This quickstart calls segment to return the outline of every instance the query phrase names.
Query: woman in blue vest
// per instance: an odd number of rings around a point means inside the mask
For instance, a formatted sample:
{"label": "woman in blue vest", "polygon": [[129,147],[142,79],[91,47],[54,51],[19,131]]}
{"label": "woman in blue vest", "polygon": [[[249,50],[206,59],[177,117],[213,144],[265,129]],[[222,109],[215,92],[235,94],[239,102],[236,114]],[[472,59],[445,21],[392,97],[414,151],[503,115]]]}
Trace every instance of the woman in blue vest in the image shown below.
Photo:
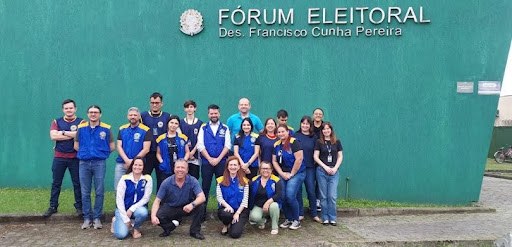
{"label": "woman in blue vest", "polygon": [[174,173],[174,162],[179,159],[188,160],[189,152],[189,148],[188,137],[185,135],[177,132],[179,127],[180,121],[179,117],[173,114],[167,122],[168,129],[167,133],[161,135],[156,139],[157,145],[157,152],[156,156],[160,164],[158,168],[160,170],[163,177],[157,181],[162,181],[166,178],[170,176]]}
{"label": "woman in blue vest", "polygon": [[263,130],[256,141],[256,145],[260,145],[260,162],[266,161],[267,162],[272,163],[272,155],[274,151],[274,144],[277,140],[276,132],[276,128],[277,124],[273,118],[267,118],[265,122],[264,128]]}
{"label": "woman in blue vest", "polygon": [[260,146],[256,142],[257,137],[258,139],[258,134],[252,132],[254,127],[252,122],[250,118],[245,118],[241,124],[240,130],[236,137],[234,141],[234,155],[242,161],[241,169],[245,172],[248,179],[250,180],[257,175],[258,169],[258,155],[260,151]]}
{"label": "woman in blue vest", "polygon": [[138,238],[143,237],[139,229],[148,216],[148,210],[146,206],[151,196],[152,190],[152,177],[149,175],[143,175],[144,162],[142,157],[135,157],[127,170],[127,174],[122,176],[117,186],[116,202],[117,208],[115,211],[115,216],[112,220],[112,228],[111,230],[116,238],[123,239],[127,237],[132,226],[131,219],[134,219],[132,238]]}
{"label": "woman in blue vest", "polygon": [[274,145],[274,153],[272,157],[273,161],[273,166],[283,183],[284,198],[283,209],[286,219],[280,226],[282,228],[288,228],[294,230],[300,228],[301,226],[299,218],[299,203],[297,199],[297,193],[305,178],[305,165],[303,162],[303,152],[299,141],[290,136],[290,132],[288,126],[285,124],[280,124],[277,129],[277,135],[279,139]]}
{"label": "woman in blue vest", "polygon": [[268,162],[264,161],[260,163],[259,173],[260,175],[253,178],[250,187],[249,207],[250,209],[250,220],[256,223],[261,230],[265,228],[266,219],[265,216],[270,215],[272,228],[271,233],[273,235],[278,234],[278,223],[280,212],[280,206],[282,195],[282,184],[279,178],[272,174],[272,165]]}
{"label": "woman in blue vest", "polygon": [[[320,223],[321,221],[318,215],[317,209],[316,184],[316,168],[315,163],[313,159],[313,154],[316,141],[318,137],[314,134],[313,127],[313,120],[308,116],[304,116],[301,118],[299,131],[296,132],[294,136],[301,144],[303,152],[303,162],[306,167],[306,175],[304,184],[305,184],[308,199],[309,203],[311,216],[313,220]],[[302,194],[300,189],[298,195],[298,200],[302,200]]]}
{"label": "woman in blue vest", "polygon": [[245,225],[249,217],[248,203],[249,191],[249,182],[241,168],[240,159],[234,156],[230,156],[227,160],[223,175],[217,179],[217,186],[216,188],[217,200],[219,204],[218,215],[224,226],[220,234],[225,235],[229,234],[230,237],[235,238],[241,237]]}
{"label": "woman in blue vest", "polygon": [[316,143],[313,157],[318,165],[317,170],[317,180],[320,193],[320,198],[322,210],[322,222],[325,226],[329,224],[335,226],[337,225],[336,220],[337,213],[336,209],[337,191],[339,176],[339,169],[343,160],[343,148],[340,141],[336,136],[331,124],[328,122],[323,122],[320,138],[319,138]]}

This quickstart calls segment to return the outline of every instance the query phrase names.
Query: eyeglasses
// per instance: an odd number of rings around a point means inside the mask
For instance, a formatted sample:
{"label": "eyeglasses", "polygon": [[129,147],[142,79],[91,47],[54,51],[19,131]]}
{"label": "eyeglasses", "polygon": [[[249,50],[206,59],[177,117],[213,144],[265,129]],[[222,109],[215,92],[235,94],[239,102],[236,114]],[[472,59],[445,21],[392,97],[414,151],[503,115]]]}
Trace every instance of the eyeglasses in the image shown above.
{"label": "eyeglasses", "polygon": [[98,111],[89,111],[88,114],[100,114],[100,112]]}

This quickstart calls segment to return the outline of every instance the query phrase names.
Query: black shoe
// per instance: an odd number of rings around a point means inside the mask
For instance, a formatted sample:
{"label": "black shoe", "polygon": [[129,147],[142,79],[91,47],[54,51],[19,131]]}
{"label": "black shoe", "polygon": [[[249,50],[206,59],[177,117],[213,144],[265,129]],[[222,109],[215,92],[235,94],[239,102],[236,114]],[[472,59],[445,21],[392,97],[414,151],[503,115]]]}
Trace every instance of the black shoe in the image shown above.
{"label": "black shoe", "polygon": [[190,236],[196,239],[200,240],[204,240],[206,238],[200,233],[190,233]]}
{"label": "black shoe", "polygon": [[159,233],[159,237],[166,237],[170,236],[171,232],[172,231],[164,230],[165,231],[160,234]]}
{"label": "black shoe", "polygon": [[50,217],[52,214],[57,213],[57,208],[53,207],[49,207],[45,213],[44,212],[43,217]]}
{"label": "black shoe", "polygon": [[82,217],[83,215],[83,213],[81,209],[76,209],[76,216],[78,217]]}

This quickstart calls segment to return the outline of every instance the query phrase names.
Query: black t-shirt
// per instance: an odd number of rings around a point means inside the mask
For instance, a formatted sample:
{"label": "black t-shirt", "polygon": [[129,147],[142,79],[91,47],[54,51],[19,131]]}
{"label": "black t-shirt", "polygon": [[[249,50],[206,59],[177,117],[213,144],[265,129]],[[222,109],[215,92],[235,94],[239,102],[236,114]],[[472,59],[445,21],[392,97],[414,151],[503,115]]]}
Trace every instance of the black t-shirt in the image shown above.
{"label": "black t-shirt", "polygon": [[256,193],[255,198],[254,205],[260,207],[261,209],[267,200],[268,200],[267,195],[266,189],[259,183],[258,189]]}
{"label": "black t-shirt", "polygon": [[[336,139],[336,143],[332,144],[331,141],[327,141],[323,142],[319,139],[316,143],[315,146],[315,150],[319,150],[320,151],[319,155],[319,159],[326,165],[330,167],[334,167],[336,163],[338,156],[338,151],[343,151],[343,148],[340,141]],[[331,155],[332,159],[330,161],[332,162],[329,162],[329,155]]]}

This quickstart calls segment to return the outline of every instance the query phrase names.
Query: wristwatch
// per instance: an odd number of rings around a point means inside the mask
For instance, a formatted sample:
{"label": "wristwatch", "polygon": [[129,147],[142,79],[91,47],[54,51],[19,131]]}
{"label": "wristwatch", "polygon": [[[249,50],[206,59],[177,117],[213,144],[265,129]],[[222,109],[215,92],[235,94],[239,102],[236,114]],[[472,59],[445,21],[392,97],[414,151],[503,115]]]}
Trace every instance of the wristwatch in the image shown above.
{"label": "wristwatch", "polygon": [[192,203],[191,201],[191,205],[193,206],[194,209],[196,207],[196,203],[194,201]]}
{"label": "wristwatch", "polygon": [[65,130],[63,130],[62,129],[61,134],[65,136]]}

